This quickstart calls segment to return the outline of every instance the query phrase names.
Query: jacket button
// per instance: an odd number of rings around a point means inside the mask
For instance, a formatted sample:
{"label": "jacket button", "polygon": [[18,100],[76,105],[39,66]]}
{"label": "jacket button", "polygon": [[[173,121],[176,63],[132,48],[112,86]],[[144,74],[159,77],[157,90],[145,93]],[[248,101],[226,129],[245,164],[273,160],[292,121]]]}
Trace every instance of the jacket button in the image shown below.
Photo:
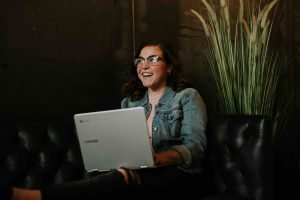
{"label": "jacket button", "polygon": [[156,131],[157,131],[157,127],[154,127],[153,130]]}

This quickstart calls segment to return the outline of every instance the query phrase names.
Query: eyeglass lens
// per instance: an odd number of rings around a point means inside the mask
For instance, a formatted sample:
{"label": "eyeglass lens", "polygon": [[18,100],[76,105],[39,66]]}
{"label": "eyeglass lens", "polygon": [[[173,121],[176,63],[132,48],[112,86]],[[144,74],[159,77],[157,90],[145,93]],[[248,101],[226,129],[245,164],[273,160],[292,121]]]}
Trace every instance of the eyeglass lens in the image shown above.
{"label": "eyeglass lens", "polygon": [[141,57],[137,58],[134,59],[134,63],[136,67],[139,67],[145,64],[146,60],[147,60],[147,61],[150,65],[154,65],[158,63],[158,62],[164,58],[161,57],[156,55],[152,55],[152,56],[147,57],[145,61],[145,59]]}

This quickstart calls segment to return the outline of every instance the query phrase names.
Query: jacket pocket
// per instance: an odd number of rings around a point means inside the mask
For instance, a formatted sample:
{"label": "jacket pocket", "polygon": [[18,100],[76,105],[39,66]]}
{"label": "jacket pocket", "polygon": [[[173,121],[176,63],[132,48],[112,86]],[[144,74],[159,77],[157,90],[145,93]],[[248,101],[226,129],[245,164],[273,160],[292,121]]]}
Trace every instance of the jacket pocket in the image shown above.
{"label": "jacket pocket", "polygon": [[181,126],[181,122],[183,115],[181,110],[177,109],[175,109],[171,110],[165,111],[162,113],[162,117],[165,124],[168,127],[170,136],[174,138],[175,137],[179,137],[180,133]]}

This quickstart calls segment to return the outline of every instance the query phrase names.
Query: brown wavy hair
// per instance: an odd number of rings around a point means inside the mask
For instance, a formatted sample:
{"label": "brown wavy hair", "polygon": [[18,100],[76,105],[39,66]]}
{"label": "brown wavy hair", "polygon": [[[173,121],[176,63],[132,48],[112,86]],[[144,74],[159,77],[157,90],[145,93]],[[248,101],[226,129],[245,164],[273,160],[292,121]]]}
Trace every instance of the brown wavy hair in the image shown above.
{"label": "brown wavy hair", "polygon": [[[166,63],[172,66],[171,71],[167,79],[167,85],[173,89],[174,91],[178,92],[188,87],[191,87],[191,82],[183,78],[182,70],[178,55],[174,51],[170,44],[165,41],[161,40],[151,40],[153,41],[148,41],[141,44],[137,49],[134,57],[136,58],[139,57],[140,53],[144,47],[151,46],[158,46],[163,53],[163,57]],[[147,90],[147,88],[142,85],[142,83],[138,77],[136,67],[133,63],[129,73],[129,78],[122,87],[122,92],[127,96],[133,101],[141,99],[144,95]]]}

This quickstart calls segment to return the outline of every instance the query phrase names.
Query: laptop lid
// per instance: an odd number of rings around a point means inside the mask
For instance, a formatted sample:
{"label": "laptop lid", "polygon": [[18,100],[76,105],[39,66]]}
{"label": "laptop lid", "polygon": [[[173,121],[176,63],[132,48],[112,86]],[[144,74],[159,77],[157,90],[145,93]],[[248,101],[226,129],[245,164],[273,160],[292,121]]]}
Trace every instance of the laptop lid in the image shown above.
{"label": "laptop lid", "polygon": [[135,168],[133,169],[141,168],[154,167],[154,162],[151,144],[150,142],[144,109],[143,107],[134,107],[136,108],[131,108],[111,110],[97,112],[83,113],[74,115],[75,124],[85,169],[88,171],[106,171],[120,167]]}

